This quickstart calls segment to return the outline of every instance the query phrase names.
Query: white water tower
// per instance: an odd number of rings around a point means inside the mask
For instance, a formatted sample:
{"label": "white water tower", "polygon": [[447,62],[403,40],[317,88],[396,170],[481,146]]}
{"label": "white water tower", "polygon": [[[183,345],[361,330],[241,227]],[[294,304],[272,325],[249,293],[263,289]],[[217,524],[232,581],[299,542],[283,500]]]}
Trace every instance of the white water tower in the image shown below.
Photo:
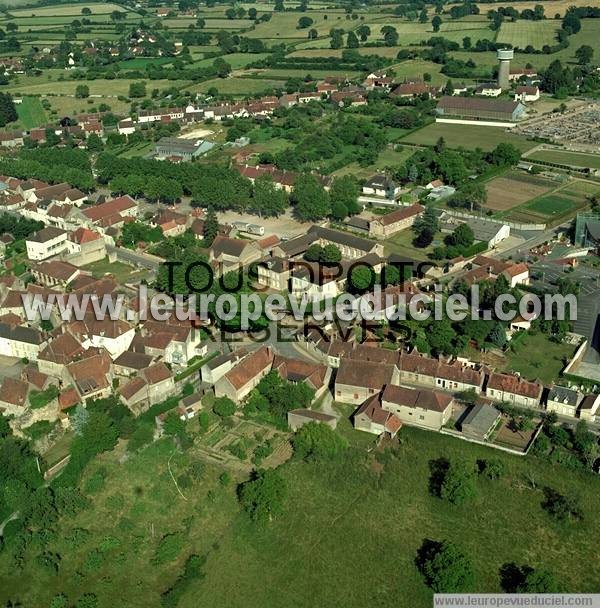
{"label": "white water tower", "polygon": [[497,49],[497,57],[499,62],[498,81],[498,86],[503,90],[507,90],[509,87],[510,61],[514,58],[514,51],[511,49]]}

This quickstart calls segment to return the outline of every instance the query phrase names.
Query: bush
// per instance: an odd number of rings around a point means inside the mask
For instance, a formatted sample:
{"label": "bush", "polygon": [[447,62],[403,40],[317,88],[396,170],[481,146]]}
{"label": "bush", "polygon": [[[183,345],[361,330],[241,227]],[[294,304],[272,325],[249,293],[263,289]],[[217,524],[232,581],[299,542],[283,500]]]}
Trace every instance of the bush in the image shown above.
{"label": "bush", "polygon": [[471,590],[474,582],[474,574],[471,560],[454,544],[448,541],[437,542],[429,540],[425,540],[417,556],[417,566],[426,580],[427,585],[436,593],[459,593]]}
{"label": "bush", "polygon": [[158,565],[173,561],[178,557],[184,546],[186,538],[184,531],[164,535],[159,542],[152,562],[154,565]]}
{"label": "bush", "polygon": [[299,458],[310,460],[330,460],[337,457],[344,452],[348,445],[346,440],[327,425],[316,422],[311,422],[302,426],[294,436],[292,440],[294,451]]}
{"label": "bush", "polygon": [[231,416],[235,413],[236,409],[236,404],[229,398],[224,396],[216,399],[213,406],[213,412],[223,418]]}
{"label": "bush", "polygon": [[505,464],[501,460],[495,459],[488,459],[486,460],[479,460],[478,463],[479,473],[487,478],[491,480],[495,480],[500,478],[505,475],[506,469]]}
{"label": "bush", "polygon": [[457,460],[449,464],[442,481],[440,491],[440,497],[457,505],[462,504],[472,499],[476,495],[475,478],[475,471],[473,466],[462,460]]}

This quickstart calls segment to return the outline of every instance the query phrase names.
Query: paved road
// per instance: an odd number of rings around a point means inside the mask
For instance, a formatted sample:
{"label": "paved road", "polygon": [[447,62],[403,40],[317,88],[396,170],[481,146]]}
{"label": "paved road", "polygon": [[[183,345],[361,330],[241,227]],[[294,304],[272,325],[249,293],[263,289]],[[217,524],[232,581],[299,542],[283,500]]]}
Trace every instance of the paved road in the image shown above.
{"label": "paved road", "polygon": [[117,257],[117,260],[141,267],[156,272],[163,260],[162,259],[152,255],[133,251],[125,248],[107,245],[107,251],[110,253],[115,253]]}

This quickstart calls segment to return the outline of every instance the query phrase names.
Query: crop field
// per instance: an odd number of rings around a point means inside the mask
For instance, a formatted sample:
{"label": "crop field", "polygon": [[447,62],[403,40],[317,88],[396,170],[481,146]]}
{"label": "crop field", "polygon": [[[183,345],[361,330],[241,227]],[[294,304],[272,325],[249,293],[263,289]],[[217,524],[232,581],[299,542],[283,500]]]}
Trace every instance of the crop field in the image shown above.
{"label": "crop field", "polygon": [[558,23],[551,20],[534,21],[526,20],[519,20],[515,22],[506,22],[502,23],[497,39],[497,42],[505,43],[522,49],[531,44],[536,49],[540,49],[545,45],[550,45],[555,42]]}
{"label": "crop field", "polygon": [[[232,69],[237,69],[245,67],[249,64],[260,60],[269,56],[268,53],[234,53],[227,55],[223,55],[222,57],[227,63],[231,65]],[[211,66],[215,59],[213,56],[208,58],[194,62],[193,67],[206,67]]]}
{"label": "crop field", "polygon": [[189,86],[187,89],[194,92],[204,93],[213,87],[217,89],[219,93],[232,95],[245,96],[249,94],[257,94],[272,88],[282,88],[283,83],[281,80],[257,79],[237,77],[222,79],[218,78]]}
{"label": "crop field", "polygon": [[[513,3],[507,3],[505,4],[515,6],[517,10],[522,11],[527,9],[532,10],[538,4],[543,6],[545,10],[545,14],[548,19],[552,19],[557,14],[563,16],[567,9],[572,6],[598,6],[598,0],[541,0],[537,2],[533,0],[529,1],[525,0],[526,1],[519,1],[517,6]],[[489,4],[483,3],[479,3],[478,6],[483,15],[489,9]]]}
{"label": "crop field", "polygon": [[19,120],[25,129],[29,129],[40,126],[46,123],[47,119],[46,114],[38,97],[24,97],[22,103],[15,106],[19,117]]}
{"label": "crop field", "polygon": [[496,211],[506,211],[518,206],[532,199],[540,196],[548,192],[552,189],[553,185],[551,181],[540,178],[535,178],[515,173],[504,176],[495,178],[486,183],[487,199],[486,208]]}
{"label": "crop field", "polygon": [[557,150],[540,150],[528,157],[531,160],[537,160],[565,165],[576,167],[582,167],[587,168],[600,169],[600,154],[591,154]]}
{"label": "crop field", "polygon": [[475,125],[456,125],[444,123],[432,123],[414,132],[403,138],[402,142],[424,145],[434,145],[442,136],[449,147],[456,148],[462,147],[471,148],[480,148],[485,151],[491,150],[500,143],[505,142],[513,144],[522,151],[530,150],[536,144],[514,134],[507,133],[505,129],[497,127],[487,127]]}
{"label": "crop field", "polygon": [[[82,8],[86,7],[90,9],[93,15],[111,14],[114,11],[125,12],[128,10],[117,4],[109,3],[96,3],[92,2],[88,4],[80,3],[59,5],[44,7],[32,7],[20,9],[11,9],[10,14],[15,17],[40,16],[58,16],[65,15],[76,16],[81,15]],[[22,0],[18,3],[23,4]]]}
{"label": "crop field", "polygon": [[585,189],[585,182],[573,182],[548,194],[534,199],[518,207],[511,209],[506,217],[514,221],[525,222],[556,224],[566,220],[590,205],[585,193],[581,191]]}
{"label": "crop field", "polygon": [[307,34],[309,29],[316,29],[319,35],[326,35],[332,27],[337,27],[348,30],[353,29],[357,26],[356,22],[352,22],[337,23],[337,19],[333,17],[329,19],[329,13],[323,13],[312,11],[308,15],[314,22],[309,28],[301,29],[297,29],[298,20],[303,14],[298,12],[282,13],[274,13],[270,21],[261,23],[252,31],[246,33],[245,35],[250,38],[273,39],[307,39]]}
{"label": "crop field", "polygon": [[[90,91],[90,95],[97,95],[103,97],[107,97],[128,96],[130,83],[139,82],[141,79],[124,79],[104,80],[101,79],[97,80],[66,81],[24,85],[18,84],[10,87],[15,93],[35,95],[74,95],[77,85],[87,85]],[[154,81],[146,81],[148,94],[154,89],[162,89],[172,87],[182,88],[189,85],[189,81],[152,80]]]}

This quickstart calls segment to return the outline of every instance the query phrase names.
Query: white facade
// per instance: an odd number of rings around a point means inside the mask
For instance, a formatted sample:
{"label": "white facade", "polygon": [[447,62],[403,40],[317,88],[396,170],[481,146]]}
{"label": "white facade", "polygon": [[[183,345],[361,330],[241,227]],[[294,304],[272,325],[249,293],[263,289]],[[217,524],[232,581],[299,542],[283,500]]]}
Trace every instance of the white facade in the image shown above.
{"label": "white facade", "polygon": [[26,240],[27,255],[28,259],[37,261],[44,260],[61,253],[67,250],[67,233],[65,232],[43,242],[39,242],[34,240]]}

